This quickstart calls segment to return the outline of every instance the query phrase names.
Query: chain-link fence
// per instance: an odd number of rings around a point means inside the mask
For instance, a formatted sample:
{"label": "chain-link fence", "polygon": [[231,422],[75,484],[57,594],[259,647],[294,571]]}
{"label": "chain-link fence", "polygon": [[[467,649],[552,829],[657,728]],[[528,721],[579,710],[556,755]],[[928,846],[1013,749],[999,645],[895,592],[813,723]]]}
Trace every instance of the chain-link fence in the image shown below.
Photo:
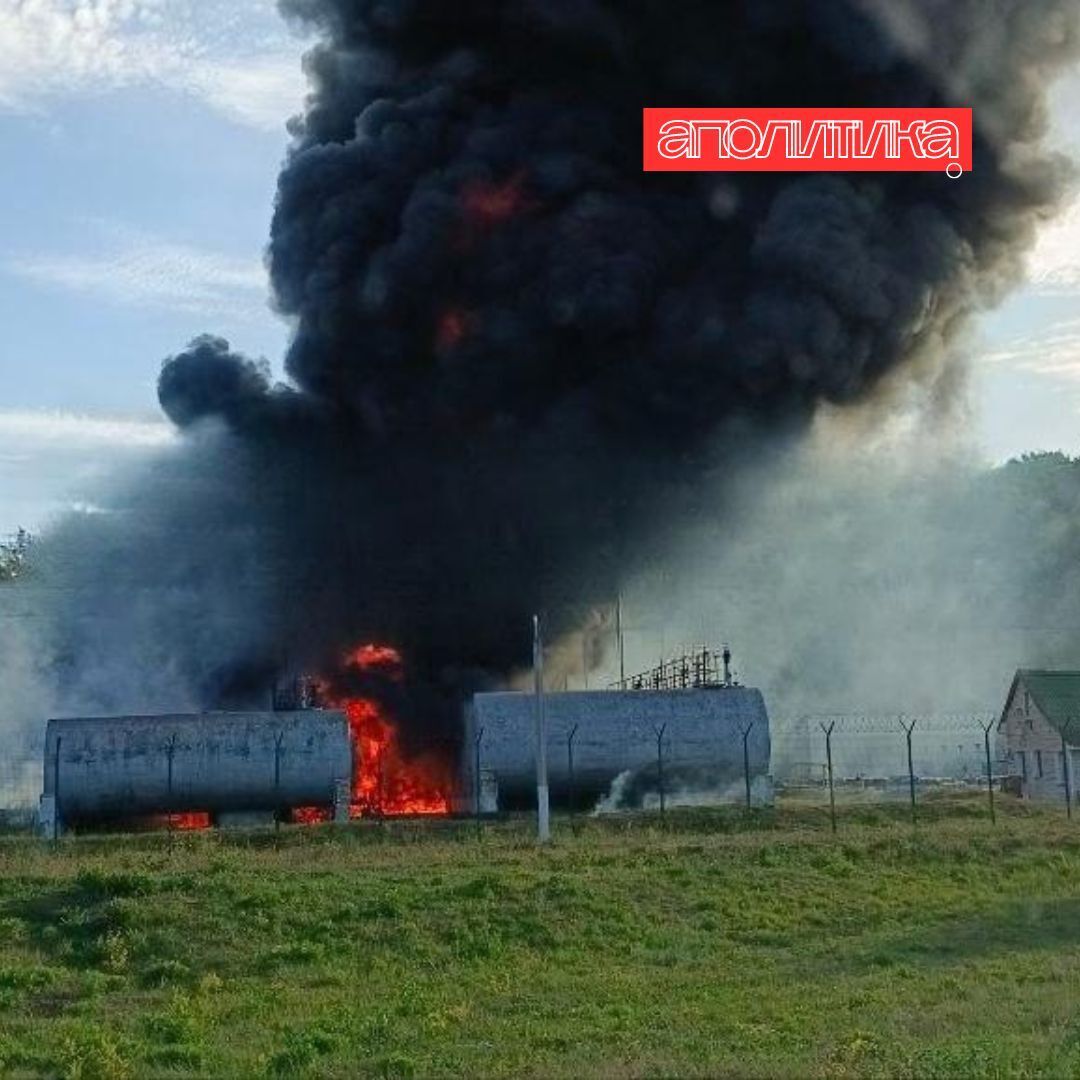
{"label": "chain-link fence", "polygon": [[[0,763],[0,832],[32,830],[50,794],[57,820],[73,829],[198,828],[216,825],[252,828],[349,820],[384,820],[397,817],[489,819],[536,810],[536,777],[527,733],[522,730],[524,773],[500,771],[507,754],[482,727],[473,728],[464,742],[441,739],[401,748],[367,738],[353,741],[343,764],[318,762],[327,774],[322,797],[290,800],[286,792],[308,789],[310,731],[302,713],[292,713],[297,728],[276,730],[264,742],[238,743],[234,761],[218,760],[212,785],[201,773],[190,732],[171,732],[159,748],[143,743],[143,773],[127,775],[86,751],[65,757],[58,742],[49,752]],[[919,715],[809,714],[760,722],[732,720],[723,739],[689,738],[673,724],[643,718],[635,734],[607,747],[577,722],[552,734],[548,749],[549,794],[555,814],[582,816],[656,811],[663,815],[678,808],[726,805],[753,811],[771,806],[814,806],[830,811],[835,828],[846,807],[905,802],[917,817],[920,801],[949,793],[985,796],[987,816],[994,817],[1002,798],[1019,794],[997,741],[996,715]],[[75,820],[76,790],[81,799],[102,798],[102,814]],[[1072,813],[1072,785],[1063,778],[1062,805]]]}
{"label": "chain-link fence", "polygon": [[0,760],[0,835],[32,831],[37,821],[38,804],[41,787],[41,763],[21,756],[18,760]]}
{"label": "chain-link fence", "polygon": [[772,768],[779,792],[793,801],[827,803],[835,829],[838,806],[902,800],[909,802],[913,817],[917,816],[919,796],[982,791],[986,795],[988,816],[995,818],[995,792],[1012,789],[1008,763],[998,745],[998,718],[995,714],[929,715],[810,714],[781,720],[774,725]]}

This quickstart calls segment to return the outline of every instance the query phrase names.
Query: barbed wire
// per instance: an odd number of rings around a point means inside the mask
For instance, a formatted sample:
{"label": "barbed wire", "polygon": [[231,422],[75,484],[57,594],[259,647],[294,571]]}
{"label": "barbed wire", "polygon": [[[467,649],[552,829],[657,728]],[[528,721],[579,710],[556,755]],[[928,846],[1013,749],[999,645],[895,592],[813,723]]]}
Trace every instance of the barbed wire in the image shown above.
{"label": "barbed wire", "polygon": [[834,734],[903,734],[903,725],[915,722],[915,732],[927,734],[969,733],[981,735],[988,726],[997,724],[1000,714],[988,712],[936,713],[849,713],[835,712],[831,713],[811,713],[794,716],[772,718],[770,725],[772,735],[820,733],[822,726],[834,725]]}

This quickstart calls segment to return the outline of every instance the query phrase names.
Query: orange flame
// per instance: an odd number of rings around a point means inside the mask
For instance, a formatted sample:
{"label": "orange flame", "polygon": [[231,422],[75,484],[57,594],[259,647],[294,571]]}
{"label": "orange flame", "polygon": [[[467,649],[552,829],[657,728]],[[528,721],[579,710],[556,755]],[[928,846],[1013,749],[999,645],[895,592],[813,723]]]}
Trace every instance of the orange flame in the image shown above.
{"label": "orange flame", "polygon": [[395,678],[401,678],[402,658],[400,653],[391,646],[372,644],[365,644],[356,648],[346,655],[345,660],[346,665],[358,667],[364,670],[368,670],[381,668],[388,669]]}
{"label": "orange flame", "polygon": [[[396,728],[379,703],[369,698],[328,698],[325,703],[345,713],[351,730],[354,762],[350,817],[444,815],[451,812],[451,780],[445,765],[433,757],[406,758],[400,747]],[[365,644],[351,651],[344,659],[346,667],[379,672],[394,680],[402,678],[402,658],[398,651],[389,646]],[[311,824],[330,820],[330,812],[323,808],[297,808],[292,813],[293,822]]]}
{"label": "orange flame", "polygon": [[375,702],[363,699],[351,699],[342,703],[353,734],[354,758],[354,778],[352,816],[441,815],[450,811],[446,780],[437,764],[429,760],[407,760],[402,756],[395,731]]}
{"label": "orange flame", "polygon": [[523,191],[524,175],[520,172],[504,182],[475,181],[466,185],[461,194],[461,204],[468,222],[475,227],[491,227],[509,220],[526,208],[526,199]]}
{"label": "orange flame", "polygon": [[197,811],[165,815],[161,820],[166,827],[177,831],[197,831],[211,828],[212,820],[209,812]]}

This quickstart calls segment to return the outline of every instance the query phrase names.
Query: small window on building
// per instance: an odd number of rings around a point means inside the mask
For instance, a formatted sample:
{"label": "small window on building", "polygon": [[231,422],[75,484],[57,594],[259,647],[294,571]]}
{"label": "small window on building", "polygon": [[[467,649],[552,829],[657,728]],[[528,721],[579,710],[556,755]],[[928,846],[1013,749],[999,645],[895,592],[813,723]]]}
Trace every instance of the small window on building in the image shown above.
{"label": "small window on building", "polygon": [[1030,716],[1030,693],[1026,691],[1024,692],[1023,707],[1024,716]]}
{"label": "small window on building", "polygon": [[1044,774],[1042,750],[1035,750],[1035,756],[1036,772],[1037,778],[1043,778]]}
{"label": "small window on building", "polygon": [[1019,757],[1021,774],[1022,780],[1026,782],[1028,778],[1027,761],[1027,756],[1025,751],[1019,751]]}

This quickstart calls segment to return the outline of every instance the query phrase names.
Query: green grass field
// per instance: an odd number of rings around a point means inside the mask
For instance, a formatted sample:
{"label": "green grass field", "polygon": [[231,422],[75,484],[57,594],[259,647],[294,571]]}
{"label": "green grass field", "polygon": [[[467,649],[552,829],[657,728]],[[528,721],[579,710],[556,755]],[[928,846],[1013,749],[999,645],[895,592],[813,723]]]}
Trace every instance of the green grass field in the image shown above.
{"label": "green grass field", "polygon": [[393,825],[254,834],[75,839],[50,847],[24,839],[0,840],[0,1073],[78,1077],[208,1076],[963,1076],[1080,1075],[1080,828],[1058,810],[1032,811],[1006,801],[996,829],[985,819],[983,802],[959,799],[928,804],[914,833],[902,808],[848,810],[834,839],[820,810],[789,808],[747,821],[740,814],[702,811],[584,824],[575,835],[563,822],[551,849],[536,850],[523,823],[491,826],[479,841],[470,825]]}

